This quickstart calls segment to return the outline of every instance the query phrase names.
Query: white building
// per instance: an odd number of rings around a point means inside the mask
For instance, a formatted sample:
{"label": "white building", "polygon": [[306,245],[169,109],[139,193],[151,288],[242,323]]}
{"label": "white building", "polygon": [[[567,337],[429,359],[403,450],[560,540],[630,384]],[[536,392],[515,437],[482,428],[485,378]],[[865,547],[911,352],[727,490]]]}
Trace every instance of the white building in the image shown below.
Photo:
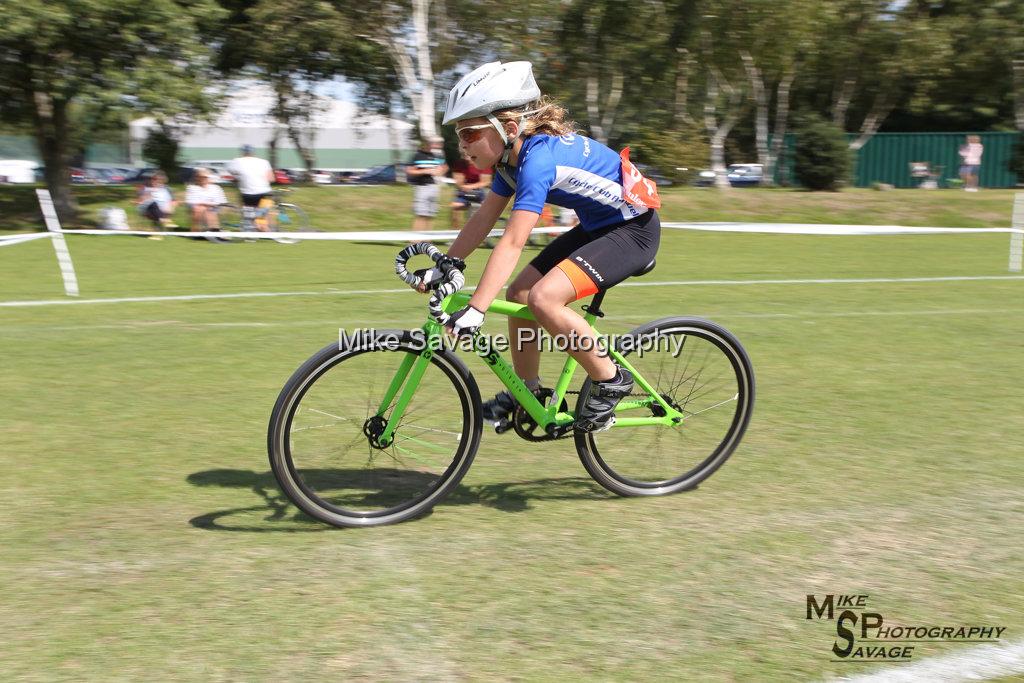
{"label": "white building", "polygon": [[[377,165],[406,161],[418,145],[413,138],[413,124],[362,111],[352,102],[319,96],[309,127],[302,131],[303,143],[310,146],[316,156],[315,168],[333,170],[361,170]],[[268,158],[270,142],[277,135],[277,167],[282,168],[304,168],[303,162],[284,128],[269,114],[275,101],[271,89],[262,85],[251,85],[230,93],[227,105],[213,122],[192,122],[178,126],[181,161],[230,159],[238,156],[240,147],[245,144],[253,145],[257,156]],[[150,129],[156,125],[153,118],[141,118],[130,123],[131,154],[133,162],[142,163],[141,149]]]}

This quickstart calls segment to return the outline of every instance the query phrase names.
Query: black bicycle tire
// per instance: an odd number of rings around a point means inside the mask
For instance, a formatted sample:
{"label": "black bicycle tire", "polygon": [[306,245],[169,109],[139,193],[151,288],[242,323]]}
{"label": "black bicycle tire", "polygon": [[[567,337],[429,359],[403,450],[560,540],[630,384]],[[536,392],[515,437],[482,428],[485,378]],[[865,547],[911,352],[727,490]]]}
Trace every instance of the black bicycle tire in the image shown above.
{"label": "black bicycle tire", "polygon": [[[311,230],[308,216],[302,208],[292,203],[284,203],[280,202],[274,207],[277,214],[274,230],[281,233],[298,232],[305,232]],[[275,241],[281,244],[295,244],[301,241],[300,239],[285,237],[275,237]],[[281,213],[286,213],[289,217],[288,222],[280,221]],[[297,217],[299,219],[293,223],[292,219]]]}
{"label": "black bicycle tire", "polygon": [[[636,328],[624,336],[636,337],[656,331],[686,329],[697,330],[701,336],[724,352],[741,379],[738,401],[741,406],[717,448],[697,466],[668,481],[644,483],[617,473],[600,455],[600,449],[596,444],[602,432],[594,434],[575,429],[574,436],[577,453],[584,467],[594,480],[613,493],[624,496],[669,495],[694,488],[717,471],[733,453],[744,435],[751,418],[756,393],[755,378],[749,356],[737,338],[722,326],[705,319],[689,317],[669,317],[649,322]],[[582,386],[578,405],[582,405],[588,397],[591,384],[589,377]]]}
{"label": "black bicycle tire", "polygon": [[[464,424],[468,423],[469,429],[463,429],[457,457],[425,496],[392,512],[384,513],[344,512],[320,499],[297,480],[288,442],[288,433],[295,407],[314,382],[347,358],[365,353],[388,352],[381,349],[354,349],[334,342],[320,350],[298,368],[282,389],[272,412],[268,429],[268,454],[272,471],[283,493],[303,512],[325,523],[340,527],[367,527],[398,523],[423,515],[444,499],[460,482],[474,460],[482,435],[481,401],[478,386],[465,364],[453,353],[447,350],[434,350],[431,360],[452,381],[464,409]],[[400,338],[399,349],[404,351],[417,350],[409,331],[385,330],[380,333],[396,335]]]}

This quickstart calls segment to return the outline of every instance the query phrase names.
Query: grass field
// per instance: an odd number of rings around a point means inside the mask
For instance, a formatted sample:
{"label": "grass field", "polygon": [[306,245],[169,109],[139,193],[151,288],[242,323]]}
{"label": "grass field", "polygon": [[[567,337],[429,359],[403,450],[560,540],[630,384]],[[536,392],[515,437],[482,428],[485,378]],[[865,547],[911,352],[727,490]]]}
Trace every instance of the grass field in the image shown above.
{"label": "grass field", "polygon": [[[987,190],[974,194],[953,190],[926,191],[902,190],[883,192],[865,189],[851,189],[833,193],[813,193],[800,190],[758,188],[719,190],[708,188],[668,187],[661,190],[664,205],[662,213],[669,221],[725,221],[890,224],[939,227],[1008,227],[1014,190]],[[288,196],[310,214],[314,227],[323,230],[346,230],[403,229],[412,225],[412,188],[407,185],[383,186],[336,186],[298,186]],[[74,191],[82,209],[81,227],[95,227],[100,210],[107,206],[119,206],[125,209],[134,227],[144,227],[149,223],[139,217],[133,206],[134,189],[126,186],[75,186]],[[41,230],[42,221],[34,191],[32,187],[0,186],[0,230]],[[189,220],[185,207],[179,207],[174,217],[181,226],[188,226]],[[448,228],[448,211],[444,208],[434,227]],[[445,205],[452,195],[451,186],[445,186],[442,197]],[[178,199],[183,198],[183,187],[173,188]],[[227,188],[229,199],[237,199],[234,189]]]}
{"label": "grass field", "polygon": [[[359,243],[237,244],[127,238],[68,238],[84,298],[295,292],[290,296],[0,307],[0,426],[6,474],[0,483],[0,573],[5,579],[0,668],[7,680],[478,680],[814,680],[910,665],[832,663],[835,623],[804,619],[806,594],[865,593],[888,625],[1005,625],[1004,640],[1024,638],[1024,458],[1024,279],[908,281],[904,278],[1006,277],[1007,235],[844,237],[741,235],[665,231],[657,271],[608,295],[604,328],[612,333],[667,314],[701,315],[723,323],[745,343],[757,372],[758,400],[746,438],[730,461],[698,490],[667,498],[622,500],[589,480],[569,443],[534,444],[486,432],[475,463],[455,494],[419,521],[369,530],[341,531],[313,522],[285,503],[269,471],[265,450],[266,419],[283,382],[308,355],[338,337],[338,327],[416,327],[425,317],[424,299],[409,292],[348,293],[401,288],[392,273],[395,245]],[[808,193],[764,193],[762,203],[784,195],[776,219],[853,221],[857,203],[903,196],[907,220],[864,221],[954,225],[944,211],[971,225],[1009,225],[1010,193],[981,193],[914,208],[913,201],[936,193],[839,193],[847,209],[812,204]],[[63,299],[51,244],[39,241],[0,249],[0,302]],[[755,195],[735,192],[736,206],[702,210],[701,220],[747,219]],[[969,645],[919,642],[914,660],[965,650]],[[487,396],[499,386],[479,359],[465,358]],[[894,281],[745,285],[743,280],[855,279]],[[367,206],[351,201],[343,216],[381,215],[379,196]],[[470,282],[479,277],[487,251],[470,260]],[[687,190],[678,201],[698,204],[713,195]],[[958,202],[986,201],[976,217]],[[670,206],[669,219],[688,219]]]}

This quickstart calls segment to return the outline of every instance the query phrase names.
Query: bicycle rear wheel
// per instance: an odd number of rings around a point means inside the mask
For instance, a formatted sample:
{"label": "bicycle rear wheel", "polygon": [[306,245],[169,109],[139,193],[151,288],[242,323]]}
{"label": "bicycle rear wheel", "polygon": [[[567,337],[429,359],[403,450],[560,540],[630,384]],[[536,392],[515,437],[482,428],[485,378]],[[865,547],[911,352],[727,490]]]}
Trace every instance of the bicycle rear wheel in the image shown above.
{"label": "bicycle rear wheel", "polygon": [[479,389],[467,368],[452,352],[435,351],[409,404],[405,410],[390,446],[376,446],[374,435],[379,435],[393,411],[397,396],[379,413],[380,404],[400,367],[408,368],[419,354],[408,331],[387,331],[398,343],[393,350],[364,341],[328,345],[298,369],[282,390],[272,414],[268,432],[268,450],[272,470],[284,493],[304,512],[324,522],[341,527],[377,526],[403,521],[425,513],[453,490],[468,470],[477,450],[482,432]]}
{"label": "bicycle rear wheel", "polygon": [[[657,320],[638,327],[620,340],[617,346],[630,363],[666,401],[685,416],[680,424],[672,426],[615,426],[603,432],[589,433],[577,430],[574,435],[578,454],[585,468],[598,483],[619,495],[630,496],[671,494],[692,488],[715,472],[735,450],[749,423],[755,395],[754,375],[749,358],[737,339],[721,326],[707,320],[680,317]],[[622,417],[648,417],[665,413],[658,403],[645,408],[618,413]],[[637,382],[630,398],[635,400],[649,395]],[[591,383],[588,378],[581,389],[580,404],[586,401]]]}
{"label": "bicycle rear wheel", "polygon": [[[286,203],[279,203],[276,207],[276,213],[275,230],[278,232],[300,232],[309,231],[311,228],[308,216],[302,208],[294,204]],[[286,237],[275,238],[275,241],[285,244],[294,244],[300,240]]]}

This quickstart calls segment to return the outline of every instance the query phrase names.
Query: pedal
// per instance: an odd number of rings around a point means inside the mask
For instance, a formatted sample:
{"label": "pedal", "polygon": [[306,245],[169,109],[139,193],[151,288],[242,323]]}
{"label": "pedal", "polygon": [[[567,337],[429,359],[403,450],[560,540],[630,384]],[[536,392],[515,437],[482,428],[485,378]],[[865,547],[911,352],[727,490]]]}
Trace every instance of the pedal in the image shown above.
{"label": "pedal", "polygon": [[493,423],[494,429],[497,434],[501,434],[504,433],[513,427],[512,423],[508,418],[503,418]]}

